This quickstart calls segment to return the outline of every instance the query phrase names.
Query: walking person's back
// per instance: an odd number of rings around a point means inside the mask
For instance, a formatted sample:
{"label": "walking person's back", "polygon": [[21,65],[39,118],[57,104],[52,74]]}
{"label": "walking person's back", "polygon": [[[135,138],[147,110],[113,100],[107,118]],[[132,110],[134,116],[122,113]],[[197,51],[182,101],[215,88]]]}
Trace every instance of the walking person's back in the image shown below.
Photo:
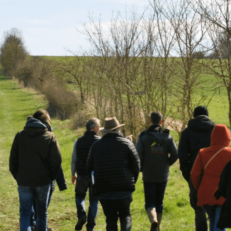
{"label": "walking person's back", "polygon": [[[82,230],[83,225],[87,222],[86,226],[88,231],[93,231],[96,224],[95,220],[97,215],[98,207],[98,198],[94,197],[92,191],[92,186],[91,179],[88,175],[86,169],[86,164],[89,152],[90,149],[94,142],[102,138],[98,134],[100,130],[100,120],[96,118],[92,118],[86,122],[86,130],[83,136],[79,138],[75,141],[72,157],[71,170],[72,168],[72,184],[76,184],[75,191],[75,198],[76,202],[77,214],[78,221],[75,226],[75,230]],[[88,214],[86,213],[85,204],[85,199],[89,189],[89,207]]]}
{"label": "walking person's back", "polygon": [[17,133],[14,139],[10,155],[10,170],[18,185],[19,198],[20,204],[20,230],[28,230],[31,226],[31,219],[33,200],[36,200],[37,216],[37,231],[46,231],[47,227],[47,204],[52,181],[55,180],[61,165],[61,155],[57,139],[53,133],[49,131],[50,129],[50,118],[48,113],[44,110],[39,110],[34,113],[33,118],[28,120],[23,131]]}
{"label": "walking person's back", "polygon": [[149,218],[151,225],[151,231],[160,231],[160,225],[162,217],[163,209],[163,203],[164,195],[167,184],[169,177],[169,168],[178,158],[176,145],[172,137],[169,133],[169,130],[164,130],[161,128],[162,120],[162,114],[159,112],[152,112],[150,116],[150,121],[152,124],[148,129],[144,131],[139,135],[139,139],[137,145],[137,150],[141,160],[141,170],[143,173],[143,178],[145,201],[145,209]]}
{"label": "walking person's back", "polygon": [[124,126],[124,124],[119,124],[119,121],[115,117],[111,118],[105,118],[104,125],[103,136],[100,140],[95,142],[92,147],[88,156],[87,167],[88,174],[94,173],[94,180],[93,191],[94,195],[98,197],[106,217],[106,231],[114,231],[118,230],[117,224],[118,218],[120,221],[121,231],[130,231],[132,226],[132,221],[130,211],[130,205],[132,201],[132,193],[135,189],[135,184],[137,180],[140,168],[140,159],[133,143],[119,132],[120,127]]}
{"label": "walking person's back", "polygon": [[228,129],[225,125],[217,124],[213,130],[211,137],[211,144],[209,147],[201,149],[198,154],[191,172],[191,179],[193,183],[194,187],[197,191],[198,201],[197,200],[198,206],[203,206],[209,216],[210,224],[210,231],[224,231],[227,229],[221,229],[217,228],[218,219],[220,215],[221,206],[225,200],[222,196],[217,200],[214,195],[219,183],[221,173],[227,163],[231,157],[231,148],[229,147],[230,139],[230,133]]}
{"label": "walking person's back", "polygon": [[197,205],[197,193],[192,184],[190,177],[190,173],[198,153],[201,148],[210,147],[210,139],[212,131],[215,125],[208,117],[208,109],[202,106],[199,106],[194,109],[194,118],[188,122],[188,127],[182,132],[179,144],[178,151],[179,158],[180,162],[180,167],[183,176],[189,185],[190,192],[189,194],[191,207],[195,210],[195,225],[196,231],[207,231],[207,221],[204,209]]}

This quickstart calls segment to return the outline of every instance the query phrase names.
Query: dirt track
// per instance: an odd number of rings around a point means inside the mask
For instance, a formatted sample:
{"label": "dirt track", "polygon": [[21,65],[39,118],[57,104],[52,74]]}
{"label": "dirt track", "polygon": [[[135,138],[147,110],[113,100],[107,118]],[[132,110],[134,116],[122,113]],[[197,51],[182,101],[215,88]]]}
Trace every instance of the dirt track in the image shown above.
{"label": "dirt track", "polygon": [[165,121],[165,127],[170,130],[175,130],[180,131],[182,129],[182,125],[183,125],[181,121],[179,120],[175,120],[169,117],[167,117]]}

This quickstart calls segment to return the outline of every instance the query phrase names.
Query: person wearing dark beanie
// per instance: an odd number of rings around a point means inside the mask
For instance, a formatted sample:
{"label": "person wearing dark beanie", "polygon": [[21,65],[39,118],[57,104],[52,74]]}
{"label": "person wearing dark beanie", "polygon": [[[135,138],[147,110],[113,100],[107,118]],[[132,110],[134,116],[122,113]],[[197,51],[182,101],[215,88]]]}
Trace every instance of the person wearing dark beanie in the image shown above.
{"label": "person wearing dark beanie", "polygon": [[209,115],[208,110],[205,106],[197,106],[194,110],[193,114],[194,118],[189,120],[187,128],[184,129],[181,135],[178,150],[178,154],[180,162],[180,167],[183,176],[188,183],[190,192],[189,196],[190,198],[190,203],[195,212],[195,225],[196,231],[201,231],[199,230],[208,231],[206,215],[204,209],[201,207],[197,206],[197,191],[195,190],[190,177],[190,173],[193,166],[198,153],[200,149],[210,146],[210,140],[211,134],[215,125],[209,118],[208,115]]}
{"label": "person wearing dark beanie", "polygon": [[193,117],[194,115],[194,118],[198,116],[203,115],[208,116],[209,114],[208,113],[208,109],[204,106],[197,106],[194,110]]}

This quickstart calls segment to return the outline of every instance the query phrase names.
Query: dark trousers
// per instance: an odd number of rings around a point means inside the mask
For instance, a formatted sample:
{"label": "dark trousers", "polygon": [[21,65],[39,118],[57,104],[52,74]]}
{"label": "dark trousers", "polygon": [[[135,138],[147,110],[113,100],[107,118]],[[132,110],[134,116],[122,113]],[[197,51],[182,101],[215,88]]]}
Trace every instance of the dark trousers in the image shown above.
{"label": "dark trousers", "polygon": [[156,182],[158,183],[150,182],[143,182],[144,184],[145,205],[145,207],[146,211],[149,208],[155,208],[157,213],[162,213],[163,211],[163,202],[165,190],[167,185],[167,181],[165,182]]}
{"label": "dark trousers", "polygon": [[106,217],[106,230],[109,231],[118,231],[117,222],[119,217],[120,221],[121,229],[121,231],[130,231],[132,226],[132,221],[130,211],[130,205],[132,201],[132,196],[131,196],[121,199],[100,199],[100,202],[102,206],[104,213]]}
{"label": "dark trousers", "polygon": [[97,198],[93,195],[91,181],[89,177],[87,176],[78,175],[75,190],[75,195],[77,212],[77,216],[80,220],[80,218],[85,218],[86,216],[85,200],[87,193],[88,189],[89,191],[89,206],[87,218],[87,222],[86,227],[90,229],[93,229],[96,224],[95,222],[98,210],[98,198]]}
{"label": "dark trousers", "polygon": [[210,231],[226,231],[226,228],[222,229],[217,228],[217,226],[219,219],[220,215],[221,207],[220,205],[208,206],[210,205],[206,205],[204,206],[203,206],[205,210],[209,216],[210,224]]}
{"label": "dark trousers", "polygon": [[208,230],[207,226],[207,222],[206,213],[203,207],[198,207],[197,204],[197,191],[194,187],[191,180],[188,181],[190,191],[189,194],[191,207],[194,209],[195,213],[195,223],[196,231],[206,231]]}

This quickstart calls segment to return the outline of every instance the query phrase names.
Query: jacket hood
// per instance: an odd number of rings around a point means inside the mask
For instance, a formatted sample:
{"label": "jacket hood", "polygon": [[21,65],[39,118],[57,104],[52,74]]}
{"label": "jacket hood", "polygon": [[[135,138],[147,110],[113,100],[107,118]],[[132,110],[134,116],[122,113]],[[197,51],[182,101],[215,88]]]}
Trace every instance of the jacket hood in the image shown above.
{"label": "jacket hood", "polygon": [[211,145],[221,145],[227,147],[229,147],[230,139],[230,133],[228,129],[225,125],[221,124],[219,124],[215,126],[212,132],[211,137]]}
{"label": "jacket hood", "polygon": [[41,122],[41,121],[34,118],[30,118],[32,119],[27,120],[26,125],[24,128],[25,133],[30,136],[36,136],[47,131],[48,131],[48,129],[46,125]]}
{"label": "jacket hood", "polygon": [[188,123],[188,128],[195,131],[206,131],[212,129],[215,125],[207,116],[203,115],[199,116],[198,116],[193,119],[191,119]]}
{"label": "jacket hood", "polygon": [[163,132],[162,127],[161,129],[160,125],[153,125],[149,126],[150,127],[146,130],[148,131],[155,132]]}
{"label": "jacket hood", "polygon": [[31,119],[27,120],[26,125],[26,127],[30,127],[31,129],[31,127],[38,128],[47,128],[47,126],[39,120],[34,118],[29,118]]}

